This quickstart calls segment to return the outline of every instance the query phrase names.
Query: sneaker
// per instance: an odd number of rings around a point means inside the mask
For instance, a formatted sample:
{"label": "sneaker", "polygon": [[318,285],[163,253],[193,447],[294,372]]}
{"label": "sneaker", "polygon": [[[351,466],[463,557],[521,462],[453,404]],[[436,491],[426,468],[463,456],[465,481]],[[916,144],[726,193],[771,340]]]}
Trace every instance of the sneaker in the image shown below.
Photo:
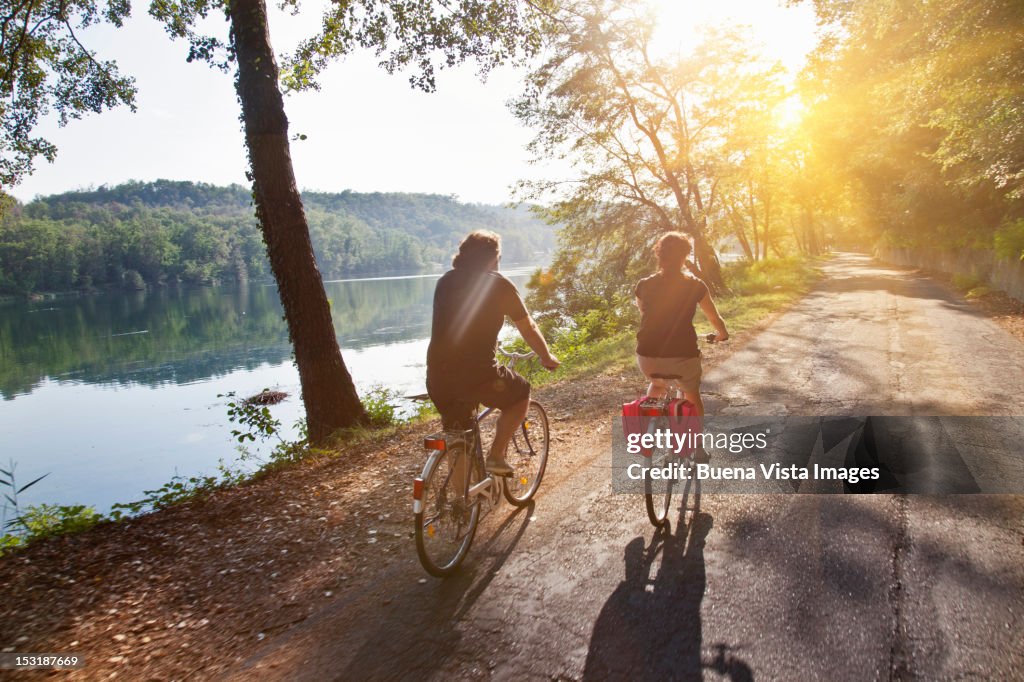
{"label": "sneaker", "polygon": [[488,472],[500,476],[511,476],[515,470],[503,459],[491,459],[490,457],[485,460],[485,467]]}

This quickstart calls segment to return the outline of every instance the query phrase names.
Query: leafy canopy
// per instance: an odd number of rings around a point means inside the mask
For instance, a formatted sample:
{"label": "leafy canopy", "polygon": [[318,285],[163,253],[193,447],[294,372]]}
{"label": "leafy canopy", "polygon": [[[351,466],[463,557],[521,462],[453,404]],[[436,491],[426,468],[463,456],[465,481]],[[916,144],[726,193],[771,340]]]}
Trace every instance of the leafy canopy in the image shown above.
{"label": "leafy canopy", "polygon": [[131,12],[128,0],[109,0],[103,8],[93,0],[4,0],[0,6],[0,187],[11,187],[32,172],[35,159],[41,156],[51,163],[56,155],[56,146],[33,131],[40,119],[55,110],[60,126],[91,112],[96,113],[120,105],[129,105],[134,111],[136,90],[133,79],[120,74],[114,61],[101,61],[79,41],[78,32],[94,24],[109,23],[119,27]]}
{"label": "leafy canopy", "polygon": [[[40,120],[55,110],[61,126],[74,119],[124,104],[135,110],[135,80],[120,73],[116,62],[102,60],[80,40],[79,32],[101,22],[121,27],[131,11],[131,0],[109,0],[104,4],[91,0],[1,0],[0,5],[0,188],[14,186],[32,171],[39,156],[52,163],[58,153],[54,144],[34,132]],[[436,70],[476,59],[483,73],[508,59],[537,53],[543,40],[545,21],[554,0],[348,0],[328,4],[319,33],[303,42],[295,53],[283,61],[282,82],[289,90],[316,89],[316,78],[330,61],[358,49],[373,49],[388,72],[410,68],[410,81],[416,88],[434,90]],[[169,36],[189,42],[188,61],[203,61],[226,71],[235,59],[230,35],[209,35],[206,19],[227,13],[229,4],[223,0],[152,0],[148,13],[163,24]],[[299,0],[283,0],[282,8],[300,12]]]}

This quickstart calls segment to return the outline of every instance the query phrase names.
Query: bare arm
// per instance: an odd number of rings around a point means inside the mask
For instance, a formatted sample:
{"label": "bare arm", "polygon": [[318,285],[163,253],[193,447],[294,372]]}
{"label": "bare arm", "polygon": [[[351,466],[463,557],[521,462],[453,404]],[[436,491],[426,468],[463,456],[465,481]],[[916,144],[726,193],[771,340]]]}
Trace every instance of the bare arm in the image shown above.
{"label": "bare arm", "polygon": [[517,329],[524,340],[534,352],[536,352],[542,365],[549,370],[555,370],[560,364],[559,360],[551,354],[546,342],[535,322],[529,314],[526,317],[514,322]]}
{"label": "bare arm", "polygon": [[729,338],[729,334],[727,330],[724,322],[720,315],[710,294],[708,292],[699,302],[701,309],[716,331],[716,336],[715,341],[725,341]]}

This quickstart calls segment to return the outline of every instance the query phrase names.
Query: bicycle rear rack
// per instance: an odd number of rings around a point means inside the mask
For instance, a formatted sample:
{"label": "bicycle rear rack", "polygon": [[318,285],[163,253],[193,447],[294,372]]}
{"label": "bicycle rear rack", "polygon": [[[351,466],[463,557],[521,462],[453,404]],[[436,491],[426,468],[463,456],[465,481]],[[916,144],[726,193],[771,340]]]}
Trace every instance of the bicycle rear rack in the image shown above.
{"label": "bicycle rear rack", "polygon": [[424,440],[424,449],[446,451],[450,444],[466,444],[471,443],[474,433],[472,429],[467,430],[449,430],[440,432],[427,436]]}

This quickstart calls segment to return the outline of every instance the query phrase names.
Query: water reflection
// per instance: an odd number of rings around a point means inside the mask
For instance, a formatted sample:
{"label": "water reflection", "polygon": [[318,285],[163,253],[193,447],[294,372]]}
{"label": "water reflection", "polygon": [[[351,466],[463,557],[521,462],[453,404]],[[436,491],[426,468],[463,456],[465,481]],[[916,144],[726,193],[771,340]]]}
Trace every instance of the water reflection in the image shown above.
{"label": "water reflection", "polygon": [[[33,303],[13,303],[0,307],[0,396],[7,400],[33,392],[46,378],[93,384],[140,384],[148,386],[189,383],[268,363],[275,364],[289,360],[292,352],[275,287],[256,284],[232,289],[162,289],[122,294],[108,294]],[[326,284],[339,341],[344,348],[355,349],[428,337],[431,300],[435,277],[386,280],[331,282]]]}
{"label": "water reflection", "polygon": [[[244,397],[267,387],[286,391],[291,397],[273,409],[289,437],[296,435],[292,425],[303,416],[298,378],[276,288],[253,283],[239,288],[171,289],[0,305],[0,463],[17,460],[19,477],[25,481],[50,472],[46,481],[26,492],[22,503],[89,504],[104,512],[114,503],[134,500],[177,475],[213,474],[220,460],[231,462],[236,454],[226,414],[226,399],[217,396],[233,390]],[[435,276],[329,282],[325,284],[340,345],[360,392],[378,383],[403,392],[421,392]],[[528,268],[512,278],[522,290]]]}

